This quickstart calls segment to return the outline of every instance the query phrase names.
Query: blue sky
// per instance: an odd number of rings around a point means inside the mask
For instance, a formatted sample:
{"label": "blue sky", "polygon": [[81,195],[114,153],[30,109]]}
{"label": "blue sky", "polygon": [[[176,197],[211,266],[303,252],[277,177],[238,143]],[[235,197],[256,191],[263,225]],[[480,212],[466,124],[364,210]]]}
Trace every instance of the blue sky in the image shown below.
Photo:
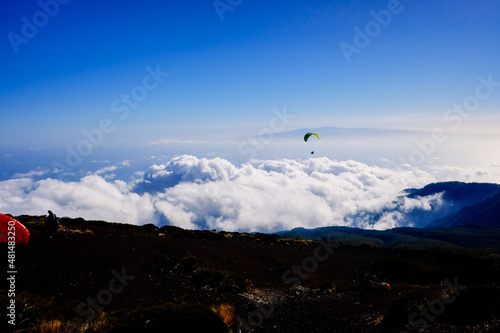
{"label": "blue sky", "polygon": [[[206,133],[235,128],[252,132],[251,126],[266,123],[273,108],[286,106],[301,118],[297,128],[322,125],[339,126],[367,126],[373,119],[381,119],[377,127],[416,127],[412,120],[403,121],[407,115],[420,114],[429,121],[438,117],[455,102],[459,102],[474,90],[478,76],[493,75],[494,80],[500,81],[499,50],[500,4],[490,1],[439,1],[410,1],[392,2],[398,10],[385,27],[379,25],[379,31],[348,63],[339,46],[342,42],[354,45],[356,26],[363,31],[374,18],[371,13],[387,10],[390,1],[357,2],[353,1],[295,1],[277,2],[233,1],[240,4],[222,13],[222,22],[212,1],[183,2],[131,1],[71,1],[58,7],[58,12],[39,28],[37,35],[14,47],[7,35],[13,33],[22,36],[23,16],[30,21],[41,8],[36,1],[19,2],[8,0],[2,4],[1,45],[3,62],[0,87],[0,107],[3,119],[14,128],[29,128],[32,137],[45,136],[47,126],[56,126],[65,139],[87,127],[96,126],[101,118],[110,116],[110,103],[142,82],[146,67],[159,67],[170,76],[143,101],[120,126],[131,136],[136,131],[155,133],[181,131],[196,134],[203,128]],[[500,103],[499,93],[481,105],[481,115],[494,114]],[[392,123],[392,117],[403,119]]]}
{"label": "blue sky", "polygon": [[[250,160],[307,159],[312,148],[284,142],[277,132],[319,127],[370,128],[413,130],[420,132],[388,132],[378,138],[356,135],[324,137],[314,146],[315,156],[341,161],[355,160],[368,165],[389,168],[405,165],[424,167],[432,176],[421,179],[487,181],[498,182],[499,158],[490,151],[498,149],[500,118],[500,38],[500,3],[495,1],[342,1],[249,1],[245,0],[195,1],[105,1],[59,0],[24,1],[4,0],[0,5],[0,113],[2,128],[0,143],[0,182],[29,178],[33,181],[56,178],[66,181],[79,181],[91,173],[110,182],[122,180],[133,186],[153,164],[170,163],[175,156],[186,155],[212,159],[222,157],[237,166]],[[72,162],[70,154],[91,136],[94,145],[79,147],[89,153]],[[291,115],[284,122],[277,114]],[[455,168],[490,168],[485,171]],[[56,163],[65,165],[63,173]]]}

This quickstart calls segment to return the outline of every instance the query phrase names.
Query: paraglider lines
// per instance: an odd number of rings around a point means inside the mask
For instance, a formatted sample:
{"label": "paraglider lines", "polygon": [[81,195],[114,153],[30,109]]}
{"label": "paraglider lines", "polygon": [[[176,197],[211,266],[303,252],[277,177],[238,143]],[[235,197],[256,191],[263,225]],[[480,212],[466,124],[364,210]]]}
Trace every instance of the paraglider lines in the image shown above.
{"label": "paraglider lines", "polygon": [[[307,132],[309,133],[306,133],[304,137],[304,141],[307,142],[310,137],[314,135],[317,139],[320,139],[319,135],[317,133],[311,132]],[[314,154],[314,150],[310,153],[313,154]]]}

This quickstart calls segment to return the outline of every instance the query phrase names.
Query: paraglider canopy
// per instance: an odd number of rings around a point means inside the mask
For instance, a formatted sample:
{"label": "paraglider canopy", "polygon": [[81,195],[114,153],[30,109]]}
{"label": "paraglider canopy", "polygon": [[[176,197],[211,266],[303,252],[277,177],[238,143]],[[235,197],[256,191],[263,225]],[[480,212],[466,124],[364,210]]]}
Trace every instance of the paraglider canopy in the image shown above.
{"label": "paraglider canopy", "polygon": [[29,240],[29,232],[26,227],[16,220],[4,214],[0,214],[0,243],[9,243],[9,237],[11,241],[14,240],[16,244],[27,244]]}
{"label": "paraglider canopy", "polygon": [[[314,135],[315,136],[319,139],[320,139],[318,134],[313,132],[310,132],[306,133],[304,137],[304,141],[307,142],[310,136]],[[314,150],[310,153],[313,154],[314,154]]]}
{"label": "paraglider canopy", "polygon": [[310,132],[306,133],[304,137],[304,141],[307,142],[310,136],[314,135],[315,136],[319,139],[320,139],[318,134],[313,132]]}

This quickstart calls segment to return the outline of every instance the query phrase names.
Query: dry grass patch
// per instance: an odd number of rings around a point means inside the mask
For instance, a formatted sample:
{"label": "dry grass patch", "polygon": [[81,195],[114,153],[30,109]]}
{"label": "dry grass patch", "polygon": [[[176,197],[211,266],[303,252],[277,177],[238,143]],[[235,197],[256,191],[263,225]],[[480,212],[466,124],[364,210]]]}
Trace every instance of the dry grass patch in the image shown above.
{"label": "dry grass patch", "polygon": [[232,328],[235,324],[235,314],[236,310],[235,307],[229,304],[218,304],[220,305],[212,306],[211,309],[217,316],[221,318],[228,328],[229,332],[232,332]]}

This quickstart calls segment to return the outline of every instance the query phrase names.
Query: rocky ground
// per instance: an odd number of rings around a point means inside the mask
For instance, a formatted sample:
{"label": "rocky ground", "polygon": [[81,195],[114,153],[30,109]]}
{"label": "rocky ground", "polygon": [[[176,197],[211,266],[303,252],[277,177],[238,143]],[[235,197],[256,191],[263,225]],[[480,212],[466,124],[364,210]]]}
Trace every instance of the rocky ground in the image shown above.
{"label": "rocky ground", "polygon": [[[221,326],[205,324],[203,331],[262,332],[500,332],[500,275],[499,256],[495,254],[472,255],[343,245],[337,243],[284,239],[274,235],[229,233],[206,231],[189,231],[174,227],[137,226],[75,219],[61,219],[62,229],[57,233],[46,231],[41,223],[44,217],[22,216],[17,218],[31,230],[30,244],[16,247],[16,327],[6,324],[8,318],[2,313],[0,329],[29,332],[84,331],[104,332],[113,331],[176,332],[201,331],[190,326],[190,321],[211,321],[214,311],[227,322]],[[8,305],[8,285],[1,290],[3,305]],[[7,272],[7,260],[0,267]],[[228,311],[215,311],[218,306]]]}

